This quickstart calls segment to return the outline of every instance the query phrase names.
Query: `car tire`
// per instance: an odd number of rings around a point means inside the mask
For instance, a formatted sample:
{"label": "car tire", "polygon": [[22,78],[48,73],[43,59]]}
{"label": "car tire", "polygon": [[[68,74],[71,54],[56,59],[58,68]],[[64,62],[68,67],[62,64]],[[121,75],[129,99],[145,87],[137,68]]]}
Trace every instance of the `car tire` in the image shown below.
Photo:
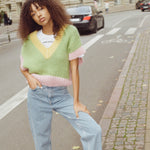
{"label": "car tire", "polygon": [[144,9],[141,11],[144,12]]}
{"label": "car tire", "polygon": [[95,25],[93,30],[92,31],[93,33],[97,33],[97,22],[95,22]]}

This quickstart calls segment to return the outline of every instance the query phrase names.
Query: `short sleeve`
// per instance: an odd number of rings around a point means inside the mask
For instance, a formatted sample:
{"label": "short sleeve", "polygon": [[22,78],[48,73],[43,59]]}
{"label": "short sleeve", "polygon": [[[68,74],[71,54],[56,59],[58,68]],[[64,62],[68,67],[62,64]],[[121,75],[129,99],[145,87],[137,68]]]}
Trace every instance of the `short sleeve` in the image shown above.
{"label": "short sleeve", "polygon": [[20,68],[23,72],[24,71],[28,70],[28,68],[26,68],[22,65],[24,64],[23,54],[22,54],[24,46],[25,46],[25,42],[24,42],[21,49],[20,60]]}
{"label": "short sleeve", "polygon": [[74,60],[72,59],[80,58],[80,61],[83,61],[81,60],[85,53],[85,51],[83,47],[82,46],[79,33],[76,27],[72,26],[71,25],[70,35],[68,47],[69,56],[69,60]]}
{"label": "short sleeve", "polygon": [[24,67],[23,66],[23,58],[21,54],[20,57],[20,67],[22,71],[25,71],[29,69]]}

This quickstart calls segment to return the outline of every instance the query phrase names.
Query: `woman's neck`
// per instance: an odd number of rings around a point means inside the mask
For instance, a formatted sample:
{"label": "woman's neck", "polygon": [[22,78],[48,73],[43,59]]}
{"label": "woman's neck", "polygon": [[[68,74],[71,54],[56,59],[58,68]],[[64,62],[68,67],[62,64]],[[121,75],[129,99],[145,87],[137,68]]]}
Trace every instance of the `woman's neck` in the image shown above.
{"label": "woman's neck", "polygon": [[42,31],[44,34],[50,35],[54,34],[53,29],[53,23],[51,22],[47,24],[48,25],[43,26]]}

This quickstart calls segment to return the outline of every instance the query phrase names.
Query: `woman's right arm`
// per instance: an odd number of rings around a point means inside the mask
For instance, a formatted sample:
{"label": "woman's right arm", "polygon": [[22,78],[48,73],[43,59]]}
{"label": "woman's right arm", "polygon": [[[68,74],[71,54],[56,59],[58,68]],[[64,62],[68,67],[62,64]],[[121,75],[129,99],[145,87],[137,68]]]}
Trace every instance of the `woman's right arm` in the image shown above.
{"label": "woman's right arm", "polygon": [[28,82],[29,86],[31,89],[35,89],[37,86],[42,87],[41,83],[31,75],[28,71],[29,70],[22,70],[20,67],[20,69],[22,73],[25,77]]}

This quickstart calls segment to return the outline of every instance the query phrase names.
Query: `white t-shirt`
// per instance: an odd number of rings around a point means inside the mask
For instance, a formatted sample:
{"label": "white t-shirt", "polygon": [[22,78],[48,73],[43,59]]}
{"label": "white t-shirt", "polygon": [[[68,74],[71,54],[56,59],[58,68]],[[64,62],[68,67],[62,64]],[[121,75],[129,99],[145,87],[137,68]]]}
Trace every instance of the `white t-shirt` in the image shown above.
{"label": "white t-shirt", "polygon": [[[37,36],[41,43],[47,48],[49,48],[51,46],[55,39],[55,35],[48,35],[43,33],[42,30],[42,29],[37,32]],[[78,57],[81,58],[85,55],[81,55],[81,56]]]}
{"label": "white t-shirt", "polygon": [[48,35],[43,33],[42,30],[42,29],[37,32],[37,36],[41,43],[47,48],[49,48],[51,46],[55,39],[55,35]]}

